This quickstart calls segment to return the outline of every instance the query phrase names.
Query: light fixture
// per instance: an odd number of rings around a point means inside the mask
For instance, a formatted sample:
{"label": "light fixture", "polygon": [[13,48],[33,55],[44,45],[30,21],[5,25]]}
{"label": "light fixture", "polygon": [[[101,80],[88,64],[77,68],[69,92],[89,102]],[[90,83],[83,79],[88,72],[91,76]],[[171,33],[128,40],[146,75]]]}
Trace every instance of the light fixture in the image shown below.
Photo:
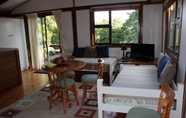
{"label": "light fixture", "polygon": [[[125,44],[123,44],[121,48],[122,51],[123,49],[123,55],[122,59],[124,59],[125,50],[127,50],[127,48]],[[128,62],[128,60],[123,60],[123,62]]]}

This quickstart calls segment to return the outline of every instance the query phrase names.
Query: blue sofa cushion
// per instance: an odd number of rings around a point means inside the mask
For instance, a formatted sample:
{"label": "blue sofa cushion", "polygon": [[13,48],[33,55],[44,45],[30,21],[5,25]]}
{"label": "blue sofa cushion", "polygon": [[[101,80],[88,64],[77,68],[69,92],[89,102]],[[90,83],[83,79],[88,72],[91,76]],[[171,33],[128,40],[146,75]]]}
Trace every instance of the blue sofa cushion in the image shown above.
{"label": "blue sofa cushion", "polygon": [[84,52],[85,48],[74,48],[72,55],[72,56],[77,57],[83,57]]}
{"label": "blue sofa cushion", "polygon": [[159,65],[157,73],[158,80],[159,82],[160,76],[160,75],[164,67],[169,59],[167,56],[164,56]]}
{"label": "blue sofa cushion", "polygon": [[101,46],[96,46],[96,53],[97,51],[96,56],[98,58],[109,57],[109,50],[108,45],[103,45]]}

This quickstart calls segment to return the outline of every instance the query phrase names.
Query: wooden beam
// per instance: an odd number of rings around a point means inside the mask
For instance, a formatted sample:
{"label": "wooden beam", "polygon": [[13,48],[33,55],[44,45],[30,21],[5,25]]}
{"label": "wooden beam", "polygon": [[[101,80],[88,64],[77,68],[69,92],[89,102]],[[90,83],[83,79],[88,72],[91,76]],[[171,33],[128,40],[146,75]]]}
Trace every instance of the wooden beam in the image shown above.
{"label": "wooden beam", "polygon": [[9,11],[4,11],[0,10],[0,17],[10,17],[11,16],[11,12]]}
{"label": "wooden beam", "polygon": [[77,26],[76,13],[75,4],[75,0],[73,0],[73,4],[72,15],[72,19],[73,33],[73,37],[74,47],[78,47],[78,39],[77,30]]}
{"label": "wooden beam", "polygon": [[8,1],[9,0],[0,0],[0,5]]}

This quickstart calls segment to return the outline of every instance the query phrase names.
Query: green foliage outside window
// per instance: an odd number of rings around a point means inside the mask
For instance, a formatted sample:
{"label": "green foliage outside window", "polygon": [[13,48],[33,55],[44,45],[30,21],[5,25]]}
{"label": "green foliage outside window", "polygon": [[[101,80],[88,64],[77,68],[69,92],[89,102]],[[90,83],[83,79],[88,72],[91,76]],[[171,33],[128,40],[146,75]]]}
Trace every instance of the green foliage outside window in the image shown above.
{"label": "green foliage outside window", "polygon": [[[113,19],[112,25],[107,23],[110,21],[103,19],[101,23],[94,23],[97,24],[109,24],[107,25],[99,25],[97,29],[96,24],[95,26],[95,43],[108,43],[115,44],[132,43],[138,43],[138,37],[139,27],[138,10],[133,11],[135,12],[129,13],[128,12],[129,18],[124,22],[123,23],[122,19],[118,18]],[[111,33],[109,36],[109,28],[111,28]],[[109,40],[110,36],[111,38],[111,43]]]}
{"label": "green foliage outside window", "polygon": [[39,35],[39,39],[40,43],[41,51],[43,54],[43,59],[46,60],[49,54],[49,56],[52,56],[58,53],[55,53],[57,52],[55,51],[60,49],[60,45],[59,34],[57,26],[55,19],[53,15],[51,15],[49,16],[39,17],[38,20],[38,25]]}

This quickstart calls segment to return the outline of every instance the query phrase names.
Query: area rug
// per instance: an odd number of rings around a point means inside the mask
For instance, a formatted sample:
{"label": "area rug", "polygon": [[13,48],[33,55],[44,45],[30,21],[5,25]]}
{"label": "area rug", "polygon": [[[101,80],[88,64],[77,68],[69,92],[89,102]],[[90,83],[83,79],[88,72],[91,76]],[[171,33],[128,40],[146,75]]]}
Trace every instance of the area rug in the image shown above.
{"label": "area rug", "polygon": [[[55,101],[57,102],[53,102],[51,111],[49,108],[49,101],[47,98],[47,97],[49,94],[49,90],[48,86],[45,86],[35,91],[21,99],[10,105],[0,110],[0,118],[98,118],[97,105],[97,101],[90,101],[92,100],[86,101],[84,106],[81,106],[81,101],[83,89],[81,88],[83,88],[81,83],[76,83],[76,86],[78,90],[78,95],[79,105],[77,106],[74,100],[71,108],[69,107],[67,107],[67,114],[63,114],[63,107],[62,103]],[[93,87],[90,86],[90,89],[96,89],[93,85]],[[73,97],[73,95],[74,94],[70,93],[70,97]]]}

